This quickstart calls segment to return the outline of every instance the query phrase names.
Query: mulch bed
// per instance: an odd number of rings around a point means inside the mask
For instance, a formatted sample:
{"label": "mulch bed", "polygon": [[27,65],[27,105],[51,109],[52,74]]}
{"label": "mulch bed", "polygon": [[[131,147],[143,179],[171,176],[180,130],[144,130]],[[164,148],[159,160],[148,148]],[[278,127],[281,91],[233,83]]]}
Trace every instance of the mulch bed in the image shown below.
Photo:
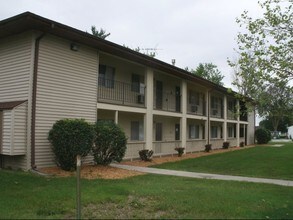
{"label": "mulch bed", "polygon": [[[81,168],[81,178],[90,179],[102,178],[105,179],[121,179],[139,175],[144,175],[144,173],[116,168],[107,166],[84,164]],[[243,148],[236,147],[225,149],[221,149],[213,150],[207,153],[205,152],[190,153],[182,155],[182,157],[175,156],[170,156],[154,157],[151,162],[146,162],[141,160],[125,161],[121,162],[121,164],[145,167],[164,163],[169,162],[173,162],[186,159],[207,156],[212,154],[223,153],[230,151],[241,150],[250,147],[254,146],[247,146]],[[75,176],[77,172],[73,171],[65,171],[57,167],[49,167],[47,168],[42,168],[38,170],[39,172],[50,175],[62,177]]]}

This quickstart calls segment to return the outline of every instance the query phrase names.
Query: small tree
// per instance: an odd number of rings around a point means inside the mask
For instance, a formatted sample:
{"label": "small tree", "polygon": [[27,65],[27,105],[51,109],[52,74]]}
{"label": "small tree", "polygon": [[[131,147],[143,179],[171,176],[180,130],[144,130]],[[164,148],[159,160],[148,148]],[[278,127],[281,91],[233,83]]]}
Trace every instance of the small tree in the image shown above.
{"label": "small tree", "polygon": [[262,128],[260,128],[256,130],[255,133],[255,134],[257,141],[258,144],[267,144],[271,139],[271,135],[270,131],[267,130]]}
{"label": "small tree", "polygon": [[120,127],[114,123],[113,122],[105,121],[98,121],[95,128],[96,130],[96,135],[95,144],[92,149],[94,157],[94,161],[98,164],[107,165],[111,163],[113,161],[121,162],[125,154],[126,148],[127,139],[124,133]]}
{"label": "small tree", "polygon": [[56,122],[53,126],[49,133],[48,139],[52,145],[52,148],[55,155],[57,165],[62,169],[67,171],[76,169],[76,156],[79,155],[83,157],[87,155],[90,151],[93,144],[94,138],[95,136],[94,127],[83,119],[64,119]]}
{"label": "small tree", "polygon": [[[200,63],[196,69],[194,71],[192,68],[190,72],[195,75],[199,76],[215,83],[219,85],[223,86],[223,82],[222,81],[224,77],[218,69],[217,66],[211,63]],[[187,69],[188,71],[188,66]]]}
{"label": "small tree", "polygon": [[92,34],[93,35],[102,39],[106,39],[109,35],[110,37],[110,33],[106,33],[106,32],[107,31],[102,28],[101,27],[99,31],[98,29],[97,31],[96,26],[91,26],[91,30]]}

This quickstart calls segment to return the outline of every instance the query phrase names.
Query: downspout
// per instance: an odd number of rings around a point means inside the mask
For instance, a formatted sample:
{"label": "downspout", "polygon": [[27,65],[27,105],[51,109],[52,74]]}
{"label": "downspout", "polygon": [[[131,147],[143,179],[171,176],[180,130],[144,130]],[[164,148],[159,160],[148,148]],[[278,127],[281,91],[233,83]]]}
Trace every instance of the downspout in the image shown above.
{"label": "downspout", "polygon": [[45,33],[42,33],[35,41],[34,61],[33,75],[33,79],[32,98],[32,102],[31,129],[31,167],[32,169],[36,169],[35,160],[35,134],[36,114],[36,105],[37,85],[37,77],[38,71],[39,53],[39,49],[40,41],[45,35]]}
{"label": "downspout", "polygon": [[208,118],[207,116],[208,121],[208,125],[207,134],[208,143],[207,143],[209,146],[210,142],[210,91],[212,90],[208,90],[208,95],[207,99],[208,105],[207,114]]}

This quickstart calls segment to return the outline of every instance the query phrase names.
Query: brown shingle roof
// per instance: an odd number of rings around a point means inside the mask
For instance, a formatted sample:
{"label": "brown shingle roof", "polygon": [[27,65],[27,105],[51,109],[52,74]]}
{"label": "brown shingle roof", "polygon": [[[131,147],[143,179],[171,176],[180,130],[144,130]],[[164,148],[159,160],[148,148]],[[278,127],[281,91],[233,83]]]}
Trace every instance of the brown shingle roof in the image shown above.
{"label": "brown shingle roof", "polygon": [[12,109],[17,106],[27,101],[28,100],[21,100],[23,101],[18,101],[4,102],[0,102],[0,110],[7,110]]}

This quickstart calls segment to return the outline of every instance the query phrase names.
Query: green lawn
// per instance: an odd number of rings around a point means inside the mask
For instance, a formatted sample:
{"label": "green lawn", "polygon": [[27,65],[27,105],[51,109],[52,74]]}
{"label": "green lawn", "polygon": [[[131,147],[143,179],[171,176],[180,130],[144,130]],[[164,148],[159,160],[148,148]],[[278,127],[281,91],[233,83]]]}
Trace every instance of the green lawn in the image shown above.
{"label": "green lawn", "polygon": [[[82,180],[82,218],[89,218],[197,218],[204,219],[208,218],[225,219],[229,218],[236,219],[248,218],[253,219],[293,219],[293,187],[289,187],[266,184],[185,178],[180,177],[153,175],[143,175],[121,180]],[[13,219],[18,218],[22,219],[75,218],[76,190],[76,181],[74,177],[62,178],[37,176],[33,174],[17,171],[0,170],[0,184],[1,188],[0,205],[0,219]],[[183,170],[252,176],[287,179],[293,179],[292,166],[293,145],[290,143],[280,148],[266,147],[258,147],[236,151],[161,165],[160,167]]]}
{"label": "green lawn", "polygon": [[[207,180],[155,175],[144,175],[121,180],[82,180],[82,218],[186,218],[224,218],[241,219],[246,218],[261,219],[272,218],[293,219],[293,187],[288,187],[266,184],[247,183],[227,181]],[[75,181],[74,177],[66,178],[46,178],[23,172],[0,170],[1,197],[0,202],[0,219],[26,218],[30,219],[41,218],[75,218]]]}
{"label": "green lawn", "polygon": [[237,151],[232,151],[221,154],[214,154],[209,156],[192,159],[188,159],[177,162],[167,163],[153,166],[166,169],[180,170],[196,172],[205,172],[209,173],[233,175],[246,176],[280,179],[293,180],[293,141],[288,143],[271,143],[274,144],[285,144],[281,147],[260,146],[252,148],[249,148]]}

